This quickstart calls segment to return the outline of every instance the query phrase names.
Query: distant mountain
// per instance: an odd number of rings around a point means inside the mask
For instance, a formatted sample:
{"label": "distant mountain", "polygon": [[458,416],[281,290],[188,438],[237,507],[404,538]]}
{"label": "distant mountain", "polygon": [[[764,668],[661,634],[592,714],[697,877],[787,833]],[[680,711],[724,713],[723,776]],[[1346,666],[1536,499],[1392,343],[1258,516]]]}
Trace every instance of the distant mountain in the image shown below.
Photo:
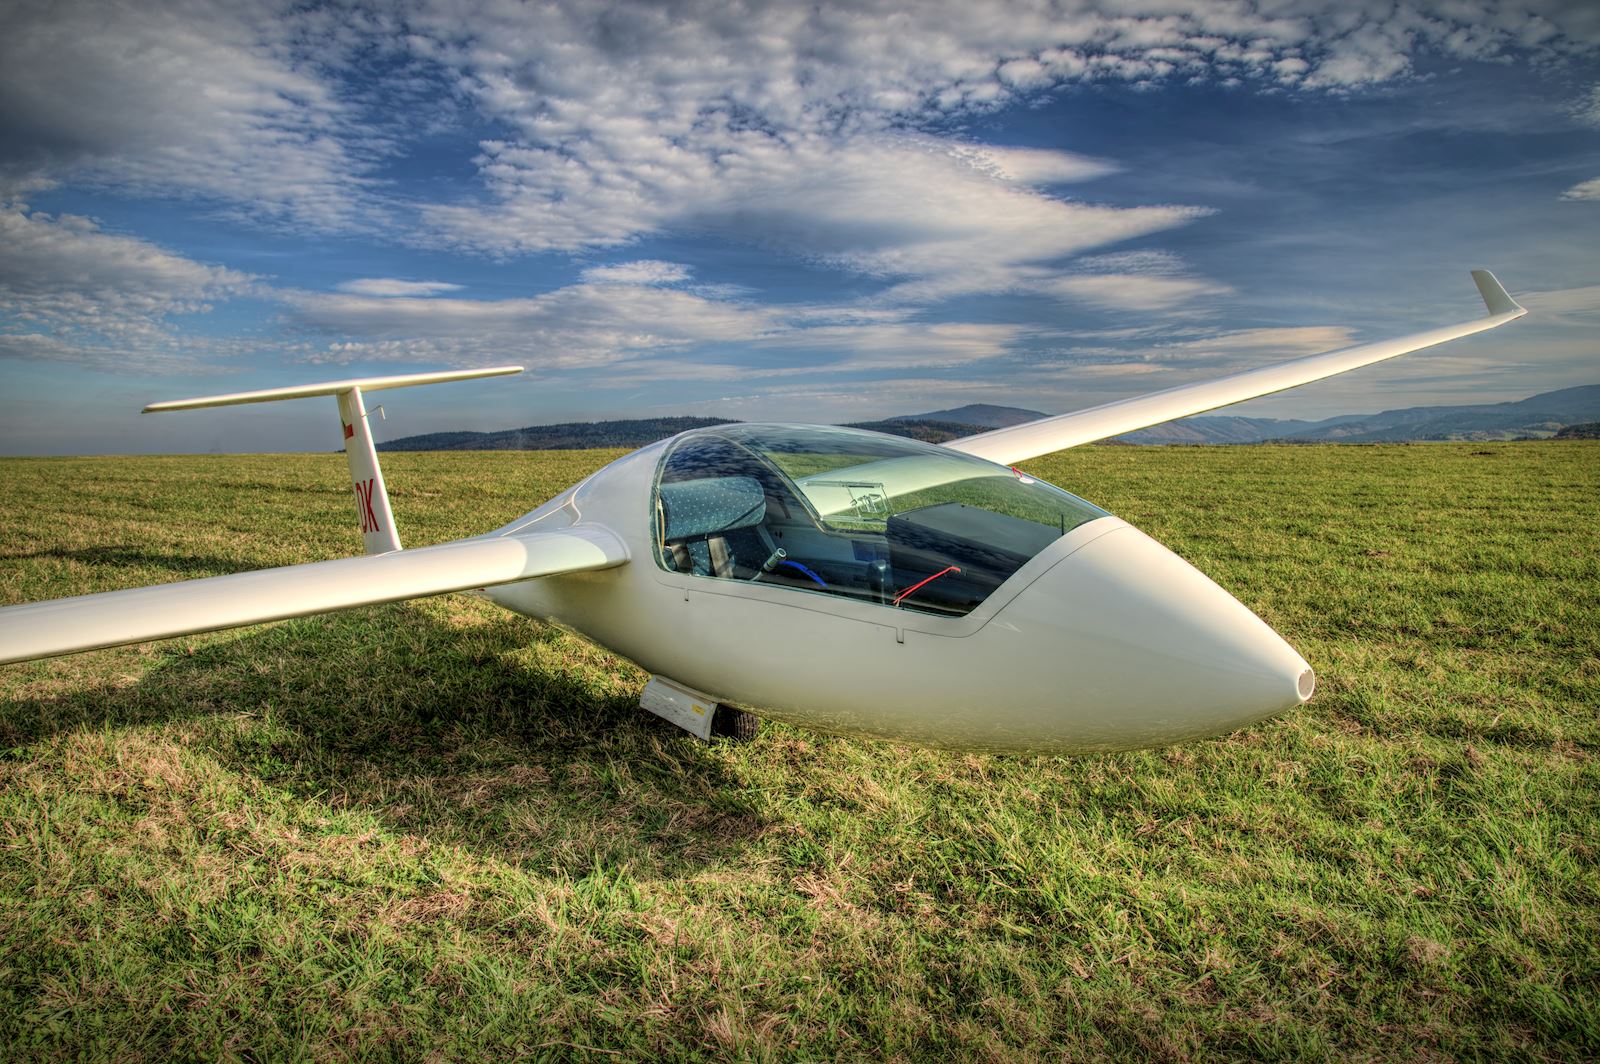
{"label": "distant mountain", "polygon": [[1474,405],[1417,407],[1385,411],[1374,415],[1344,415],[1316,422],[1218,416],[1192,417],[1117,437],[1122,442],[1155,444],[1186,443],[1251,443],[1269,440],[1364,443],[1433,440],[1484,441],[1551,437],[1564,426],[1600,420],[1600,385],[1588,385],[1542,393],[1520,401]]}
{"label": "distant mountain", "polygon": [[1231,444],[1254,443],[1269,439],[1277,439],[1318,426],[1318,422],[1261,418],[1214,416],[1202,416],[1183,419],[1116,437],[1117,442],[1140,444]]}
{"label": "distant mountain", "polygon": [[[676,417],[670,418],[554,424],[493,432],[456,431],[421,434],[376,444],[379,451],[512,450],[549,450],[612,447],[640,447],[691,429],[731,423],[726,419]],[[909,419],[891,419],[843,426],[938,443],[987,431],[984,425]]]}
{"label": "distant mountain", "polygon": [[1565,425],[1600,420],[1600,385],[1590,385],[1544,393],[1516,402],[1465,406],[1421,407],[1387,411],[1354,421],[1323,425],[1296,438],[1350,442],[1375,442],[1396,439],[1444,439],[1477,440],[1512,439],[1520,436],[1549,437]]}
{"label": "distant mountain", "polygon": [[454,431],[415,435],[377,444],[379,451],[528,450],[583,449],[609,447],[640,447],[690,429],[729,423],[727,419],[688,417],[661,418],[554,424],[493,432]]}
{"label": "distant mountain", "polygon": [[897,416],[885,420],[896,421],[940,422],[981,429],[991,429],[1007,427],[1039,419],[1051,415],[1027,409],[985,404],[970,404],[961,407],[920,414]]}
{"label": "distant mountain", "polygon": [[[1401,442],[1417,440],[1498,440],[1552,437],[1566,426],[1600,422],[1600,384],[1543,393],[1517,402],[1461,406],[1414,407],[1368,415],[1344,415],[1319,421],[1219,416],[1197,416],[1123,435],[1108,442],[1142,444],[1239,444],[1278,440],[1297,442]],[[690,429],[725,424],[726,420],[691,417],[664,418],[554,424],[494,432],[443,432],[406,437],[377,445],[383,451],[446,450],[528,450],[639,447]],[[972,404],[947,410],[846,425],[936,443],[1050,416],[1037,411],[984,404]]]}

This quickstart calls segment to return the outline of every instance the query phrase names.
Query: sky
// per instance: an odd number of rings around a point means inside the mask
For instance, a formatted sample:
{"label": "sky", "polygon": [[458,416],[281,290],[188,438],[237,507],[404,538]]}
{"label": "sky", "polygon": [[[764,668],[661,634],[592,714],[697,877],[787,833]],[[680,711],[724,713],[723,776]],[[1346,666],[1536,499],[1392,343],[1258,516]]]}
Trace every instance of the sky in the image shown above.
{"label": "sky", "polygon": [[1600,380],[1600,4],[1477,0],[1220,0],[624,3],[407,0],[318,4],[267,0],[0,0],[0,454],[335,450],[342,441],[331,398],[141,417],[146,402],[359,376],[521,363],[523,376],[384,393],[377,438],[579,420],[692,414],[742,420],[850,422],[985,401],[1056,413],[1482,314],[1468,269],[1491,267],[1531,315],[1505,328],[1234,408],[1252,416],[1313,418],[1425,404],[1493,402]]}

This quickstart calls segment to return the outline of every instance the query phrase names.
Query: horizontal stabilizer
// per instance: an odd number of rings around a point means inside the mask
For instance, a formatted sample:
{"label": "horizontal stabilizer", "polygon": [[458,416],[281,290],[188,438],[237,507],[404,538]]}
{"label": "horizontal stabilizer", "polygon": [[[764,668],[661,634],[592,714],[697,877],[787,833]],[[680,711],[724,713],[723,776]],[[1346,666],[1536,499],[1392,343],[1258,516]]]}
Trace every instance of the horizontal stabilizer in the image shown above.
{"label": "horizontal stabilizer", "polygon": [[429,547],[227,575],[155,586],[80,596],[0,609],[0,663],[9,663],[500,584],[572,572],[609,568],[628,561],[627,548],[615,534],[602,527],[579,525],[556,531],[467,539]]}
{"label": "horizontal stabilizer", "polygon": [[337,394],[359,387],[363,392],[522,373],[522,366],[501,366],[480,369],[434,372],[350,379],[152,403],[142,408],[145,413],[182,410],[244,404]]}
{"label": "horizontal stabilizer", "polygon": [[1487,270],[1476,270],[1471,273],[1490,315],[1389,340],[1328,352],[1207,381],[1203,381],[951,441],[943,446],[1008,466],[1044,454],[1108,438],[1292,388],[1421,349],[1498,327],[1527,313]]}
{"label": "horizontal stabilizer", "polygon": [[362,392],[522,373],[521,366],[501,366],[481,369],[431,372],[350,379],[152,403],[143,408],[144,413],[186,410],[322,396],[336,396],[357,513],[366,554],[384,554],[403,549],[378,459]]}

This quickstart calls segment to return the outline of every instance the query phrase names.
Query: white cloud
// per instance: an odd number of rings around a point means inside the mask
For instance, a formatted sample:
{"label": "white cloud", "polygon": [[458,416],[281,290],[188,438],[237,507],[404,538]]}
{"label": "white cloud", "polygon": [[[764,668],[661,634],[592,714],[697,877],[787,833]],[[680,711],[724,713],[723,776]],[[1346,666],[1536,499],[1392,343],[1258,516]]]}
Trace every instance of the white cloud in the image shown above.
{"label": "white cloud", "polygon": [[1587,332],[1600,322],[1600,284],[1575,288],[1523,293],[1518,296],[1519,301],[1530,310],[1530,318],[1538,321],[1575,325]]}
{"label": "white cloud", "polygon": [[1117,208],[1072,202],[1039,191],[1026,181],[1058,182],[1103,172],[1102,164],[1063,152],[999,150],[906,136],[835,140],[816,135],[785,141],[759,133],[730,134],[738,148],[713,162],[675,148],[637,174],[625,166],[580,166],[544,150],[502,147],[489,170],[502,195],[495,206],[438,208],[429,215],[463,245],[528,251],[619,243],[645,231],[688,230],[736,242],[746,241],[863,274],[905,282],[884,298],[921,302],[967,293],[1025,288],[1050,273],[1042,265],[1081,251],[1169,228],[1206,213],[1200,208],[1177,206]]}
{"label": "white cloud", "polygon": [[447,282],[421,281],[381,278],[348,280],[335,286],[340,291],[357,295],[380,297],[427,297],[463,289],[462,285]]}
{"label": "white cloud", "polygon": [[1050,280],[1042,289],[1053,295],[1113,310],[1153,313],[1171,310],[1201,298],[1231,295],[1233,290],[1225,285],[1186,276],[1186,266],[1179,256],[1161,249],[1143,249],[1134,251],[1080,257],[1074,264],[1081,273]]}
{"label": "white cloud", "polygon": [[[8,4],[0,47],[0,95],[8,101],[0,120],[0,139],[8,148],[0,172],[13,185],[66,176],[156,195],[199,195],[237,205],[240,214],[259,222],[291,221],[323,227],[348,228],[370,209],[362,201],[373,189],[361,175],[380,144],[358,123],[361,116],[314,60],[339,62],[339,33],[374,17],[346,10],[344,27],[287,0],[248,3],[223,0],[179,0],[173,3],[103,3],[96,0],[18,0]],[[370,33],[366,45],[383,48],[384,37]],[[321,54],[306,53],[313,40]]]}
{"label": "white cloud", "polygon": [[1108,309],[1152,312],[1165,311],[1188,303],[1200,297],[1228,295],[1233,291],[1227,286],[1203,280],[1132,273],[1075,276],[1063,277],[1050,283],[1050,290],[1059,295]]}
{"label": "white cloud", "polygon": [[[1161,314],[1229,293],[1164,251],[1104,252],[1203,215],[1204,206],[1097,204],[1092,182],[1114,172],[1113,163],[1065,152],[971,144],[950,134],[968,118],[1086,81],[1241,83],[1271,90],[1347,92],[1409,76],[1417,55],[1498,60],[1593,50],[1600,20],[1578,5],[1455,0],[1350,3],[1036,0],[931,0],[912,9],[868,2],[646,2],[439,0],[309,5],[290,0],[183,0],[162,4],[12,0],[0,40],[0,195],[17,198],[55,182],[90,182],[139,195],[205,197],[252,219],[339,232],[361,227],[397,239],[500,255],[622,247],[652,234],[748,243],[871,279],[884,290],[858,306],[763,307],[731,291],[691,286],[689,266],[650,259],[589,267],[579,283],[524,300],[464,300],[450,282],[363,277],[332,293],[282,292],[292,326],[315,338],[324,358],[474,362],[525,356],[549,367],[613,364],[717,344],[739,344],[796,357],[806,353],[863,370],[992,361],[1031,338],[1012,326],[919,322],[917,311],[956,296],[1000,292],[1067,297],[1118,310]],[[0,292],[7,349],[49,357],[207,348],[175,337],[171,319],[243,293],[268,294],[249,278],[77,220],[12,208],[1,217]],[[377,169],[422,134],[447,128],[454,107],[477,108],[471,128],[494,130],[476,146],[475,183],[449,202],[403,203]],[[372,126],[377,100],[409,126]],[[1568,190],[1567,199],[1600,198],[1594,181]],[[1593,91],[1578,114],[1596,114]]]}
{"label": "white cloud", "polygon": [[489,364],[524,357],[541,370],[599,366],[642,354],[682,349],[691,345],[750,340],[781,327],[773,311],[733,300],[711,299],[696,293],[645,285],[584,283],[527,298],[496,300],[394,297],[289,291],[280,294],[299,326],[311,333],[335,336],[317,357],[324,361],[435,361],[451,364]]}
{"label": "white cloud", "polygon": [[956,144],[947,148],[953,156],[1002,180],[1028,186],[1035,186],[1091,180],[1115,174],[1119,168],[1110,162],[1060,150]]}
{"label": "white cloud", "polygon": [[1078,269],[1096,272],[1169,276],[1184,272],[1186,268],[1184,261],[1174,253],[1161,249],[1141,249],[1132,251],[1078,257],[1074,264]]}
{"label": "white cloud", "polygon": [[1173,374],[1173,382],[1287,361],[1352,345],[1352,329],[1340,326],[1305,326],[1216,331],[1193,335],[1194,330],[1165,330],[1170,339],[1132,338],[1121,344],[1085,343],[1082,334],[1059,335],[1052,356],[1032,361],[1027,371],[1042,380],[1056,383],[1104,377],[1113,380],[1156,374]]}
{"label": "white cloud", "polygon": [[[829,383],[803,382],[763,384],[759,390],[744,390],[660,406],[659,410],[753,421],[767,420],[821,422],[867,421],[974,401],[998,402],[1038,409],[1039,396],[1020,389],[1008,381],[976,379],[954,380],[943,377],[897,377],[890,392],[857,384],[835,386]],[[727,382],[736,388],[740,379],[728,376]]]}
{"label": "white cloud", "polygon": [[[906,371],[975,365],[1010,356],[1031,330],[1017,325],[985,323],[913,323],[783,326],[766,335],[753,338],[740,346],[763,355],[782,354],[784,361],[770,365],[752,364],[747,358],[737,362],[685,359],[632,359],[609,365],[601,387],[629,389],[646,384],[737,381],[746,385],[760,380],[762,393],[777,396],[815,389],[818,381],[852,380],[862,398],[876,401],[884,387],[877,378],[892,377],[888,388],[897,392]],[[792,385],[773,383],[796,377],[813,383]]]}
{"label": "white cloud", "polygon": [[806,365],[752,375],[781,376],[850,373],[968,365],[1015,354],[1015,344],[1032,330],[1013,324],[948,322],[943,323],[906,322],[897,323],[814,326],[766,338],[759,343],[762,348],[801,350],[819,357]]}
{"label": "white cloud", "polygon": [[[913,147],[883,148],[885,134],[940,129],[950,117],[1001,107],[1072,81],[1193,79],[1347,91],[1408,76],[1415,56],[1425,52],[1475,59],[1507,57],[1528,46],[1551,50],[1592,48],[1600,30],[1573,10],[1536,0],[1533,10],[1506,10],[1486,0],[1328,5],[1301,0],[1256,5],[1149,0],[1120,11],[1082,2],[931,0],[911,12],[864,3],[751,2],[732,15],[721,4],[618,2],[599,8],[572,0],[528,6],[505,0],[436,0],[410,15],[410,42],[509,134],[483,143],[478,166],[489,196],[484,202],[435,205],[425,215],[443,236],[464,245],[514,251],[606,245],[732,213],[756,225],[744,227],[795,253],[898,272],[870,250],[856,260],[836,249],[852,222],[883,217],[872,208],[893,197],[901,207],[868,235],[898,228],[923,244],[933,240],[906,221],[911,208],[939,204],[938,195],[908,198],[905,191],[952,192],[984,217],[1003,216],[1017,201],[1052,203],[1037,187],[1106,173],[1106,165],[1056,153],[944,146],[990,183],[915,159]],[[790,225],[776,236],[759,228],[807,179],[823,209],[809,229]],[[907,180],[892,162],[912,162],[921,178]]]}
{"label": "white cloud", "polygon": [[[806,367],[753,375],[737,367],[697,363],[678,376],[679,364],[629,363],[608,374],[607,386],[622,388],[659,381],[691,380],[742,385],[740,392],[699,403],[674,403],[672,408],[706,413],[724,404],[728,416],[744,418],[864,419],[956,402],[994,402],[1047,411],[1065,411],[1343,347],[1354,342],[1349,328],[1318,326],[1231,330],[1158,343],[1132,343],[1120,347],[1084,345],[1073,335],[1049,336],[1026,327],[961,325],[946,330],[941,342],[933,342],[920,325],[886,328],[857,334],[840,329],[838,338],[843,355],[835,362],[820,359]],[[812,342],[808,333],[764,340],[765,347],[798,347]],[[1057,351],[1050,357],[1029,356],[1025,349],[1034,342],[1054,343]],[[916,376],[920,367],[947,371],[945,376]]]}
{"label": "white cloud", "polygon": [[[927,302],[965,293],[1028,290],[1052,276],[1043,263],[1181,223],[1199,211],[1183,207],[1117,208],[1067,201],[1047,187],[1106,175],[1110,164],[1060,152],[969,145],[909,130],[939,131],[952,116],[997,108],[1071,81],[1193,79],[1349,90],[1406,76],[1422,50],[1473,58],[1501,57],[1530,44],[1551,47],[1541,25],[1563,28],[1562,47],[1591,44],[1598,31],[1567,10],[1504,13],[1486,0],[1404,5],[1285,2],[1263,5],[1146,2],[1120,13],[1087,3],[933,0],[912,13],[860,3],[793,4],[755,0],[733,17],[720,4],[620,2],[599,9],[573,0],[530,7],[505,0],[437,0],[410,15],[411,43],[508,133],[483,143],[477,162],[486,197],[424,207],[424,222],[457,246],[507,253],[613,246],[652,233],[687,231],[758,241],[781,252],[903,282],[888,298]],[[1170,304],[1187,285],[1143,285],[1138,307]]]}
{"label": "white cloud", "polygon": [[1600,84],[1593,86],[1582,96],[1572,103],[1570,112],[1574,118],[1583,123],[1591,126],[1600,127]]}
{"label": "white cloud", "polygon": [[227,341],[186,344],[172,332],[168,319],[175,315],[207,312],[212,302],[251,292],[255,279],[241,272],[195,262],[142,239],[103,231],[93,220],[71,215],[54,216],[13,204],[0,211],[0,356],[156,368],[188,364],[239,345]]}
{"label": "white cloud", "polygon": [[[303,341],[309,362],[385,361],[478,365],[525,358],[536,372],[561,372],[605,367],[608,386],[664,381],[784,378],[797,375],[898,372],[909,368],[969,365],[1013,354],[1031,330],[1015,324],[912,321],[900,310],[822,305],[762,306],[719,293],[587,279],[582,282],[528,298],[493,300],[394,297],[299,291],[279,292],[298,330],[307,337],[334,336],[325,342]],[[734,344],[733,363],[691,354]]]}
{"label": "white cloud", "polygon": [[1322,58],[1302,77],[1305,86],[1317,88],[1350,89],[1389,81],[1406,73],[1410,69],[1414,38],[1402,18],[1365,21],[1328,43]]}
{"label": "white cloud", "polygon": [[638,260],[629,262],[587,268],[582,273],[583,280],[593,283],[661,285],[678,283],[688,280],[693,272],[687,265],[656,260]]}
{"label": "white cloud", "polygon": [[1577,184],[1563,192],[1561,198],[1565,200],[1578,201],[1595,201],[1600,200],[1600,177]]}
{"label": "white cloud", "polygon": [[[949,119],[1006,106],[1072,82],[1188,80],[1349,90],[1408,76],[1418,54],[1492,60],[1589,51],[1600,41],[1600,22],[1581,6],[1541,0],[1506,6],[1489,0],[1364,0],[1332,7],[1317,0],[1275,0],[1270,4],[1152,0],[1110,6],[1081,0],[928,0],[913,11],[861,0],[799,5],[782,0],[751,0],[734,11],[715,2],[446,0],[308,5],[289,0],[179,0],[159,4],[61,0],[12,0],[0,40],[1,143],[0,188],[67,176],[160,195],[195,195],[223,200],[249,219],[331,228],[372,227],[406,238],[402,207],[376,176],[377,164],[423,133],[449,127],[457,99],[469,101],[502,133],[480,144],[481,200],[421,205],[427,226],[466,247],[499,252],[608,245],[689,220],[681,202],[707,209],[761,194],[750,164],[782,188],[819,154],[837,153],[847,170],[861,140],[894,131],[943,131]],[[974,167],[1031,189],[1105,173],[1105,164],[1054,153],[992,148]]]}
{"label": "white cloud", "polygon": [[90,295],[147,310],[176,310],[213,296],[239,290],[253,279],[247,274],[186,259],[139,238],[105,232],[92,219],[66,214],[55,216],[18,206],[0,207],[0,287],[14,297],[47,299],[64,294]]}
{"label": "white cloud", "polygon": [[1158,361],[1179,361],[1189,364],[1237,361],[1243,355],[1251,364],[1268,365],[1277,361],[1318,354],[1348,346],[1354,342],[1351,328],[1341,326],[1304,326],[1248,329],[1229,331],[1210,336],[1159,344],[1145,353],[1147,358]]}

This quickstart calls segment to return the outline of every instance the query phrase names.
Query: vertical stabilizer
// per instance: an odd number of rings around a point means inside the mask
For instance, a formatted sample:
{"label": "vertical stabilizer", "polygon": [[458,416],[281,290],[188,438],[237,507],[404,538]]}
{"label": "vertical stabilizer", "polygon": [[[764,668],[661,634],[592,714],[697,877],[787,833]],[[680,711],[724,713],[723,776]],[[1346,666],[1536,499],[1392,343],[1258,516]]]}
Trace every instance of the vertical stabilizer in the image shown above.
{"label": "vertical stabilizer", "polygon": [[343,430],[344,445],[354,488],[357,516],[367,554],[381,554],[402,549],[371,432],[360,386],[336,393]]}
{"label": "vertical stabilizer", "polygon": [[326,395],[336,396],[343,430],[343,440],[353,484],[357,516],[367,554],[385,554],[402,549],[371,432],[362,392],[518,373],[522,372],[522,366],[506,366],[481,369],[364,378],[154,403],[145,407],[143,413],[212,407]]}

